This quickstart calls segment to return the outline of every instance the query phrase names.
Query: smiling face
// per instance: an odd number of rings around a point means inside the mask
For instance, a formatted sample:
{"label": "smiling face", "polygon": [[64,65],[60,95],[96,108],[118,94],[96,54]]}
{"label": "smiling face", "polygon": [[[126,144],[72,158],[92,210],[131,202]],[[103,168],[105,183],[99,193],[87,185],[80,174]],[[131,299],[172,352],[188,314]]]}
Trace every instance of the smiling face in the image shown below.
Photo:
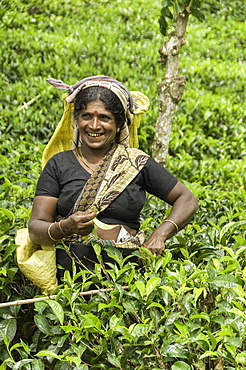
{"label": "smiling face", "polygon": [[89,102],[86,107],[81,113],[77,121],[79,129],[81,139],[83,143],[83,149],[85,145],[85,147],[106,153],[111,147],[111,143],[115,138],[117,130],[116,126],[116,122],[114,117],[112,113],[105,108],[105,104],[100,100]]}

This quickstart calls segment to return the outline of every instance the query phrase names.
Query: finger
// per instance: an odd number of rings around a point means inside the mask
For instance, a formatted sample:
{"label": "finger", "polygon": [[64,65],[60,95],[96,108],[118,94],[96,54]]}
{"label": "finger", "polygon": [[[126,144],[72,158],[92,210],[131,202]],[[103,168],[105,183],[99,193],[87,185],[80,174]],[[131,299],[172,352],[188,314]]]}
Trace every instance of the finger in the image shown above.
{"label": "finger", "polygon": [[90,234],[93,228],[94,227],[89,226],[87,227],[83,227],[78,229],[77,233],[83,236]]}
{"label": "finger", "polygon": [[83,222],[83,223],[91,221],[94,217],[95,219],[96,214],[95,212],[91,213],[83,213],[81,211],[79,215],[77,215],[77,221],[79,222]]}
{"label": "finger", "polygon": [[76,215],[82,216],[87,215],[93,215],[93,218],[96,214],[96,212],[88,210],[89,211],[78,211],[75,213],[73,214]]}
{"label": "finger", "polygon": [[85,221],[87,222],[80,221],[77,225],[78,229],[91,229],[95,226],[94,225],[93,221]]}
{"label": "finger", "polygon": [[84,216],[86,218],[83,218],[87,221],[90,221],[96,217],[96,213],[94,211],[93,213],[89,213]]}

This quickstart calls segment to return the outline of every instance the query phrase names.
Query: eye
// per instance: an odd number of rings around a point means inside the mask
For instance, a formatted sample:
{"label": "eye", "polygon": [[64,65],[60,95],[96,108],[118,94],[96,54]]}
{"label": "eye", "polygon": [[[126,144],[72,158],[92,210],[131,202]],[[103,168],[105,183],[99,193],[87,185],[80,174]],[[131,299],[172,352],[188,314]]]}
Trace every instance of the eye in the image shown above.
{"label": "eye", "polygon": [[82,115],[81,113],[81,118],[84,120],[90,120],[92,118],[90,114],[88,113],[83,113]]}
{"label": "eye", "polygon": [[100,120],[104,122],[108,122],[112,121],[112,118],[110,116],[102,114],[102,115],[99,116]]}

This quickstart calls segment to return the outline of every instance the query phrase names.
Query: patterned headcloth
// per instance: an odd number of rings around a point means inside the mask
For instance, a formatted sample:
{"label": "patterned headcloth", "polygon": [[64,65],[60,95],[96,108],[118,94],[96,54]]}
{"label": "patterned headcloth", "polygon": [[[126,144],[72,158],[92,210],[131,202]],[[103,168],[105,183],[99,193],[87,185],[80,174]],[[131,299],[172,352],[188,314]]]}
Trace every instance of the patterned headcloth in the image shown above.
{"label": "patterned headcloth", "polygon": [[73,102],[78,93],[82,90],[90,87],[99,86],[111,90],[120,100],[125,111],[126,117],[130,123],[130,128],[126,123],[121,130],[119,140],[123,144],[138,148],[138,141],[137,130],[140,124],[140,116],[147,111],[149,104],[149,99],[142,93],[135,91],[130,91],[121,83],[112,77],[100,75],[85,78],[73,85],[67,85],[62,81],[51,78],[47,79],[46,81],[55,87],[62,90],[67,90],[67,93],[63,95],[62,99],[64,100],[64,114],[53,135],[50,141],[47,145],[43,154],[43,166],[52,155],[61,151],[72,149],[73,145],[72,143],[76,138],[78,134],[78,129],[73,124],[73,114],[74,106]]}

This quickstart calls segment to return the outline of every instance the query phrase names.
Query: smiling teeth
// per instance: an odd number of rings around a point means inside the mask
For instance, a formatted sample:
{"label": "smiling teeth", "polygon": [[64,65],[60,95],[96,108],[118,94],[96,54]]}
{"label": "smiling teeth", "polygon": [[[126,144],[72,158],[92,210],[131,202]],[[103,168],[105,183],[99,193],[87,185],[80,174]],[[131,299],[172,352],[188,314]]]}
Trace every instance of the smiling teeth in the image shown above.
{"label": "smiling teeth", "polygon": [[98,137],[102,135],[103,134],[95,133],[88,133],[88,135],[94,137]]}

